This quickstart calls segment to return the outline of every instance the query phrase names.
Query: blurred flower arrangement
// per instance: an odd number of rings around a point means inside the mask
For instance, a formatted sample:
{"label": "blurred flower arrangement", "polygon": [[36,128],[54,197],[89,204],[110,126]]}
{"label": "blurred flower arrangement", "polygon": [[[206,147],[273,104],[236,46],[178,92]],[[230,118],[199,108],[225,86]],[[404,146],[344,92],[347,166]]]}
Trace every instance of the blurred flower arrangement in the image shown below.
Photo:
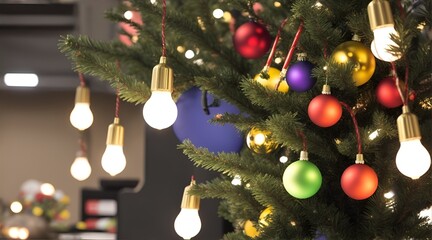
{"label": "blurred flower arrangement", "polygon": [[31,214],[43,218],[49,223],[66,220],[70,218],[70,213],[67,208],[70,202],[70,198],[60,190],[56,190],[52,184],[46,183],[42,183],[36,180],[28,180],[22,184],[19,194],[19,198],[18,200],[22,205],[22,213]]}
{"label": "blurred flower arrangement", "polygon": [[24,182],[19,190],[18,199],[10,204],[10,212],[5,218],[1,227],[0,240],[2,234],[10,239],[55,239],[55,232],[62,231],[67,228],[66,220],[70,218],[70,213],[67,208],[70,201],[69,197],[60,190],[56,190],[52,184],[46,183],[42,183],[36,180],[31,179]]}

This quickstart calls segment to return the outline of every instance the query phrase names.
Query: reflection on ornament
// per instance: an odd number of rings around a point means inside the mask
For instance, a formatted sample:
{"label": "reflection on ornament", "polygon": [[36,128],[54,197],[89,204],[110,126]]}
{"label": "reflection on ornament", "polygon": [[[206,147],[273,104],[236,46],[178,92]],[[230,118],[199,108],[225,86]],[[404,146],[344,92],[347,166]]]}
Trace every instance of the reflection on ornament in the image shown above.
{"label": "reflection on ornament", "polygon": [[[280,79],[280,72],[277,68],[269,67],[268,70],[267,74],[269,75],[269,79],[263,78],[261,77],[261,73],[255,75],[254,80],[258,81],[261,85],[270,90],[277,90],[284,93],[288,92],[289,87],[286,81],[281,81],[280,85],[279,83]],[[279,84],[279,87],[276,86]]]}
{"label": "reflection on ornament", "polygon": [[236,30],[233,38],[234,46],[237,52],[243,57],[249,59],[256,59],[262,57],[269,49],[271,45],[271,37],[266,27],[259,23],[252,21],[243,24]]}
{"label": "reflection on ornament", "polygon": [[356,86],[360,86],[366,83],[370,79],[373,74],[375,70],[375,59],[370,49],[365,46],[361,43],[357,41],[349,41],[341,44],[336,47],[332,54],[331,59],[340,64],[354,63],[354,70],[352,76],[354,82]]}
{"label": "reflection on ornament", "polygon": [[381,80],[377,87],[375,92],[376,92],[377,101],[384,106],[388,108],[393,108],[401,106],[403,103],[401,97],[397,88],[395,80],[393,76],[391,77],[387,77]]}
{"label": "reflection on ornament", "polygon": [[362,200],[370,197],[376,190],[378,186],[378,179],[377,175],[374,170],[370,167],[364,164],[353,164],[344,171],[341,178],[341,185],[344,192],[351,198],[358,200]]}
{"label": "reflection on ornament", "polygon": [[289,165],[285,170],[283,176],[283,185],[287,192],[293,197],[301,199],[305,199],[311,197],[318,192],[321,186],[322,180],[322,176],[317,166],[309,161],[307,159],[307,152],[303,151],[301,153],[300,160],[294,162]]}
{"label": "reflection on ornament", "polygon": [[249,132],[246,138],[246,142],[248,147],[256,153],[261,154],[267,154],[277,149],[278,145],[278,144],[271,139],[271,132],[265,130],[261,130],[257,128],[252,128]]}
{"label": "reflection on ornament", "polygon": [[273,209],[272,207],[268,207],[261,212],[259,217],[259,221],[258,221],[261,226],[268,226],[271,221],[271,216]]}
{"label": "reflection on ornament", "polygon": [[249,237],[253,238],[259,236],[259,232],[255,227],[252,221],[248,220],[246,220],[244,224],[244,234]]}

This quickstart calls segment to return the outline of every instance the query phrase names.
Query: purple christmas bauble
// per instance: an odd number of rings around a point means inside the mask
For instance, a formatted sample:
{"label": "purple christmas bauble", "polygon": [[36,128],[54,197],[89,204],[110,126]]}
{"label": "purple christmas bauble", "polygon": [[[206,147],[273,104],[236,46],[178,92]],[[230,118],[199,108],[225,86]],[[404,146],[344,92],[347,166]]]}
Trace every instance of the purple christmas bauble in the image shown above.
{"label": "purple christmas bauble", "polygon": [[239,152],[243,145],[244,138],[238,130],[231,124],[226,124],[222,125],[210,123],[211,118],[212,120],[217,115],[227,113],[236,114],[240,113],[238,108],[222,100],[217,100],[217,104],[211,104],[215,103],[215,99],[211,94],[207,94],[206,98],[209,106],[209,115],[203,109],[203,93],[198,87],[193,87],[182,94],[177,101],[178,115],[176,122],[173,125],[173,129],[176,136],[180,141],[188,139],[197,147],[203,147],[214,153],[219,152]]}
{"label": "purple christmas bauble", "polygon": [[312,74],[313,64],[308,61],[299,61],[289,67],[287,71],[286,78],[288,85],[290,89],[296,92],[303,92],[311,89],[314,85],[316,81],[316,79],[312,77]]}

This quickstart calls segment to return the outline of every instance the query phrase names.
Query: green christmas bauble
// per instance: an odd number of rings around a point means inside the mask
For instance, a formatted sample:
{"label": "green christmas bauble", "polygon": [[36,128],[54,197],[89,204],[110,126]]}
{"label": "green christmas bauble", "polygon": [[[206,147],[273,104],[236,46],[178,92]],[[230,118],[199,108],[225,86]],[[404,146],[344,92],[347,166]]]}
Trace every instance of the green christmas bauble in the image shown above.
{"label": "green christmas bauble", "polygon": [[307,160],[299,160],[292,163],[285,169],[283,176],[283,184],[287,192],[292,196],[299,199],[304,199],[308,198],[312,196],[320,189],[322,182],[322,176],[317,166]]}

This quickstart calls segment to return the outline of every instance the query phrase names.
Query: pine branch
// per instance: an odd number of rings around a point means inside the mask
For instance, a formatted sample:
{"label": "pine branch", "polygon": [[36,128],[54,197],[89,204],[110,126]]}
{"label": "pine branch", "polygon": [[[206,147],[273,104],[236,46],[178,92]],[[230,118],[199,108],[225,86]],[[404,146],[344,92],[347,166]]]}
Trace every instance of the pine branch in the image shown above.
{"label": "pine branch", "polygon": [[216,155],[210,152],[205,148],[197,148],[188,140],[185,141],[177,147],[193,161],[195,165],[210,170],[219,172],[229,176],[240,175],[247,181],[255,176],[256,172],[262,172],[276,176],[280,175],[281,169],[275,169],[275,165],[270,162],[262,160],[258,161],[251,155],[241,156],[235,153],[219,153]]}

